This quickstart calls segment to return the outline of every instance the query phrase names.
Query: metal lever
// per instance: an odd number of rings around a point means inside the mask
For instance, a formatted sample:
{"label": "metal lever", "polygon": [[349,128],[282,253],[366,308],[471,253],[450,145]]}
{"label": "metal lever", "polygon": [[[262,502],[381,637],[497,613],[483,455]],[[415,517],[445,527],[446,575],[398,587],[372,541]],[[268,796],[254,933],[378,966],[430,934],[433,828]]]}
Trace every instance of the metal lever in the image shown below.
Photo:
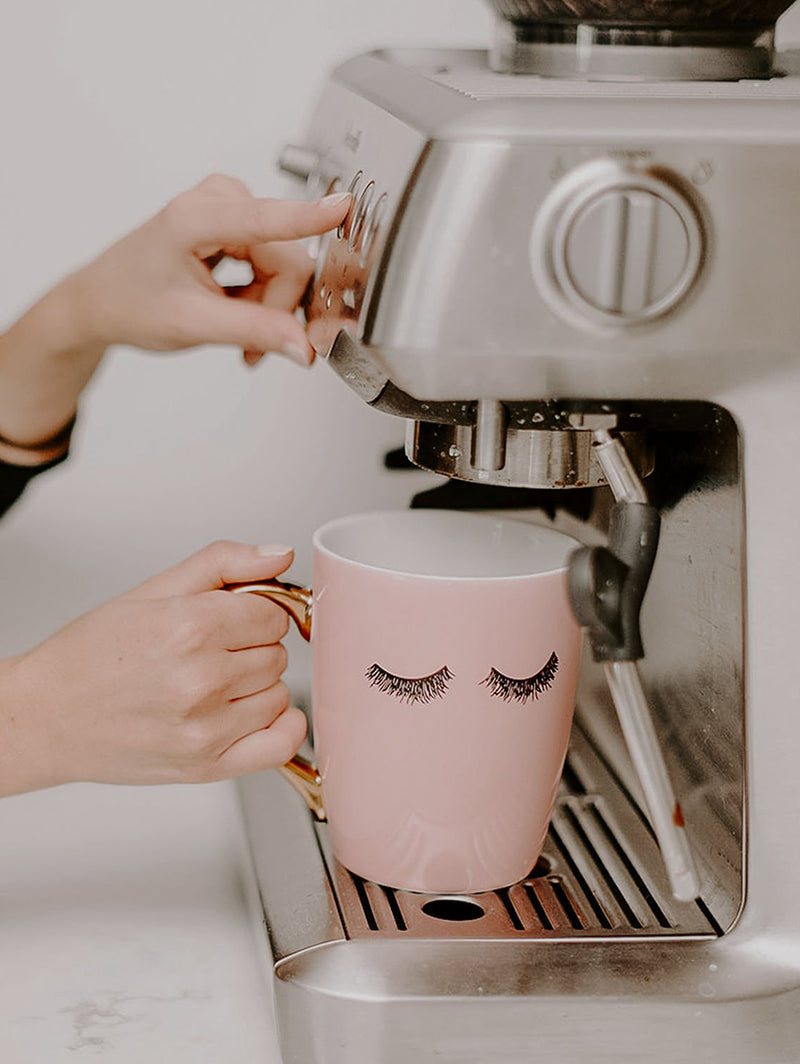
{"label": "metal lever", "polygon": [[644,793],[650,820],[661,850],[674,897],[687,902],[700,894],[699,880],[686,833],[682,810],[674,794],[636,662],[644,656],[639,625],[640,609],[655,558],[660,525],[659,512],[647,502],[647,495],[622,443],[603,428],[592,433],[597,456],[616,501],[611,517],[607,547],[582,547],[572,555],[568,576],[570,597],[578,623],[587,628],[595,660],[602,662],[609,689],[622,727],[623,734]]}

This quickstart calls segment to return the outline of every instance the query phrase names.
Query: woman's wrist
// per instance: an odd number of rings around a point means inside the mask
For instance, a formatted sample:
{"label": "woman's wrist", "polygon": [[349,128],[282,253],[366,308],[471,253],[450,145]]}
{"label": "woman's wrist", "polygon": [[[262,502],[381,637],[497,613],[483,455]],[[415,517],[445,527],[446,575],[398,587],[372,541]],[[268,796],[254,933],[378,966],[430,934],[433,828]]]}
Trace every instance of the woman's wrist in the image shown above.
{"label": "woman's wrist", "polygon": [[67,780],[56,772],[59,743],[53,739],[54,732],[48,728],[39,707],[35,688],[26,676],[25,654],[0,661],[0,787],[0,797],[57,785]]}
{"label": "woman's wrist", "polygon": [[107,344],[101,340],[97,330],[91,296],[81,276],[82,270],[66,277],[38,301],[18,324],[27,326],[26,331],[35,336],[40,345],[41,354],[51,363],[66,362],[72,364],[76,362],[96,364]]}
{"label": "woman's wrist", "polygon": [[105,335],[102,325],[102,294],[94,291],[92,282],[94,261],[68,275],[48,293],[45,299],[53,301],[50,324],[60,329],[59,354],[74,357],[76,353],[86,358],[96,358],[115,339]]}
{"label": "woman's wrist", "polygon": [[64,457],[68,451],[76,418],[74,414],[67,423],[51,435],[34,443],[20,443],[18,440],[0,435],[0,461],[8,465],[32,469],[53,464]]}
{"label": "woman's wrist", "polygon": [[28,460],[20,459],[20,464],[37,464],[58,457],[52,446],[66,450],[69,440],[69,427],[74,419],[80,394],[102,358],[104,347],[93,335],[90,323],[81,317],[82,300],[73,306],[74,291],[69,278],[48,293],[19,319],[0,340],[0,368],[3,384],[0,394],[0,435],[6,443],[31,456]]}

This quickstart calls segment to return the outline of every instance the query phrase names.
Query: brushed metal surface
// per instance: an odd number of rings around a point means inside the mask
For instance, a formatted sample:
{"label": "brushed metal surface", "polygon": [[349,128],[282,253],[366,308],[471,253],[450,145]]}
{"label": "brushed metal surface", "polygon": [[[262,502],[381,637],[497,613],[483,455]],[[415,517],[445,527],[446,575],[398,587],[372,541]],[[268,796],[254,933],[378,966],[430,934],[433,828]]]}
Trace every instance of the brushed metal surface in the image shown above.
{"label": "brushed metal surface", "polygon": [[[488,70],[485,52],[421,51],[373,53],[343,64],[323,96],[309,133],[309,147],[336,161],[345,182],[359,170],[387,197],[383,232],[374,243],[366,267],[343,240],[330,239],[321,257],[311,325],[313,343],[325,354],[344,329],[375,364],[377,374],[419,400],[519,399],[590,396],[597,399],[625,397],[713,398],[732,383],[746,384],[759,374],[780,371],[793,358],[800,329],[800,302],[783,295],[800,287],[800,228],[794,176],[800,166],[800,81],[797,57],[781,57],[791,76],[714,85],[646,83],[632,96],[625,86],[504,77]],[[593,160],[611,161],[643,177],[667,171],[691,188],[707,238],[704,273],[689,295],[661,319],[613,330],[578,329],[554,312],[530,272],[529,242],[542,202],[571,171]]]}

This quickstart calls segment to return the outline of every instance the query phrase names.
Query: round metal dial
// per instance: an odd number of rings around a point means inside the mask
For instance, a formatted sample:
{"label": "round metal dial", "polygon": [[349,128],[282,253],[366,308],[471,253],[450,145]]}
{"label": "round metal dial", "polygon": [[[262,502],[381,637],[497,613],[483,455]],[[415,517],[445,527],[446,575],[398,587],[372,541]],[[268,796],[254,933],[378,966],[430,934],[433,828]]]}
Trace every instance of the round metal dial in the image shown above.
{"label": "round metal dial", "polygon": [[599,326],[624,327],[652,321],[680,304],[698,278],[703,259],[705,238],[699,212],[677,176],[664,171],[635,172],[608,160],[597,160],[577,168],[560,181],[542,205],[531,238],[531,267],[544,297],[559,314],[575,324],[590,328]]}

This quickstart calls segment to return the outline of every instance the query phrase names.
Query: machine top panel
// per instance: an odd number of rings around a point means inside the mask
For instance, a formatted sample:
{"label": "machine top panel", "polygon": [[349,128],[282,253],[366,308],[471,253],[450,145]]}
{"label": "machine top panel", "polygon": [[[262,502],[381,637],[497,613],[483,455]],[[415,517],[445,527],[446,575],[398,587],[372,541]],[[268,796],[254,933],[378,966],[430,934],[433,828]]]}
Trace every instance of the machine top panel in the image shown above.
{"label": "machine top panel", "polygon": [[433,139],[502,138],[544,135],[566,139],[585,138],[588,131],[603,134],[616,127],[620,134],[641,138],[644,133],[662,138],[750,141],[800,140],[800,50],[782,53],[778,56],[779,77],[728,82],[585,81],[496,73],[489,68],[488,53],[480,50],[403,49],[377,51],[356,57],[337,68],[335,80]]}

